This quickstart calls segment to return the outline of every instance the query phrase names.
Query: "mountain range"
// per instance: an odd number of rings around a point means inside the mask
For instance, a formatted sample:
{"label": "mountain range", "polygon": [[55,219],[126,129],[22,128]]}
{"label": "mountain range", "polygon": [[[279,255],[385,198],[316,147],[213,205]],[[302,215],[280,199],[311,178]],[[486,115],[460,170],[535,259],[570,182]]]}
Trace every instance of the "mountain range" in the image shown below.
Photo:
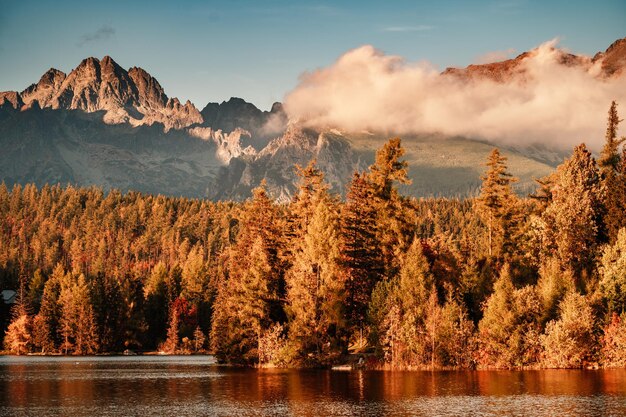
{"label": "mountain range", "polygon": [[[281,103],[275,103],[269,111],[262,111],[239,97],[220,103],[208,103],[201,111],[188,101],[183,104],[176,98],[170,98],[156,79],[141,67],[123,69],[109,55],[101,59],[87,58],[68,74],[53,68],[44,73],[38,82],[21,91],[0,92],[0,177],[8,186],[33,182],[38,185],[59,183],[143,191],[149,193],[214,199],[242,199],[248,197],[252,189],[265,179],[272,194],[277,200],[287,201],[293,193],[297,179],[293,164],[304,165],[314,157],[335,191],[343,193],[353,171],[366,169],[373,161],[375,152],[393,132],[348,132],[333,128],[311,128],[289,118]],[[412,196],[469,196],[479,189],[483,162],[494,145],[478,138],[456,137],[425,133],[402,135],[412,183],[402,190]],[[509,160],[510,171],[519,178],[517,190],[524,193],[533,189],[533,179],[549,174],[564,157],[563,151],[545,146],[502,147]],[[588,58],[561,52],[560,63],[566,66],[598,66],[598,78],[622,77],[626,72],[626,39],[620,39],[603,52]],[[513,59],[500,62],[445,70],[442,76],[459,78],[463,82],[486,78],[503,84],[514,74],[524,70],[522,63],[530,54],[525,52]]]}

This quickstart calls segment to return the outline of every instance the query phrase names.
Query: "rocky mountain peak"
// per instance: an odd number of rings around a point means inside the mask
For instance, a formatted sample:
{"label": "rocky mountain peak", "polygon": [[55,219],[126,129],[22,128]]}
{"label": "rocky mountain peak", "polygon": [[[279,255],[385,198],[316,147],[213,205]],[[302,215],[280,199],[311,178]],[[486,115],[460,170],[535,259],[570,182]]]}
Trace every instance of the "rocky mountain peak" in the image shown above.
{"label": "rocky mountain peak", "polygon": [[626,38],[619,39],[614,42],[607,48],[605,52],[599,52],[594,56],[592,60],[594,63],[600,61],[603,72],[608,77],[620,75],[625,71],[626,65]]}
{"label": "rocky mountain peak", "polygon": [[9,107],[15,109],[19,109],[25,105],[19,93],[15,91],[7,91],[5,92],[0,92],[0,108]]}
{"label": "rocky mountain peak", "polygon": [[[503,83],[509,81],[515,74],[522,75],[526,72],[525,63],[526,60],[538,54],[540,48],[536,48],[530,51],[525,52],[512,59],[496,62],[484,64],[472,64],[464,68],[448,68],[441,74],[458,77],[463,80],[476,79],[490,79],[497,82]],[[600,60],[602,61],[602,72],[599,76],[611,76],[622,71],[626,64],[626,38],[615,42],[603,53],[601,52],[596,54],[593,59],[583,56],[575,55],[554,47],[550,47],[550,51],[555,53],[556,60],[561,65],[569,67],[581,67],[588,70],[592,64]]]}
{"label": "rocky mountain peak", "polygon": [[278,134],[282,133],[286,124],[286,117],[281,103],[274,103],[270,111],[263,111],[257,108],[254,104],[247,102],[240,98],[232,97],[227,101],[220,103],[208,103],[201,112],[204,121],[202,126],[209,126],[215,129],[220,129],[224,131],[232,131],[237,128],[242,128],[251,133],[253,137],[261,139],[261,144],[265,145],[269,139],[273,139]]}
{"label": "rocky mountain peak", "polygon": [[134,126],[157,123],[162,123],[167,131],[171,128],[179,129],[203,121],[200,113],[191,102],[181,105],[178,99],[169,99],[158,81],[142,68],[134,67],[127,71],[107,55],[100,60],[94,57],[83,59],[78,66],[67,75],[60,71],[52,68],[43,75],[38,83],[30,86],[20,94],[26,109],[30,108],[35,101],[43,108],[82,110],[86,112],[105,111],[104,121],[111,124],[128,123]]}
{"label": "rocky mountain peak", "polygon": [[128,73],[135,85],[137,89],[139,97],[139,102],[143,105],[149,108],[161,108],[165,106],[168,100],[168,98],[159,82],[147,72],[143,69],[138,67],[133,67],[129,69]]}
{"label": "rocky mountain peak", "polygon": [[37,84],[33,84],[21,92],[21,96],[26,106],[30,106],[33,101],[35,100],[43,107],[50,105],[52,98],[59,89],[66,78],[66,74],[63,72],[54,68],[51,68],[44,73]]}

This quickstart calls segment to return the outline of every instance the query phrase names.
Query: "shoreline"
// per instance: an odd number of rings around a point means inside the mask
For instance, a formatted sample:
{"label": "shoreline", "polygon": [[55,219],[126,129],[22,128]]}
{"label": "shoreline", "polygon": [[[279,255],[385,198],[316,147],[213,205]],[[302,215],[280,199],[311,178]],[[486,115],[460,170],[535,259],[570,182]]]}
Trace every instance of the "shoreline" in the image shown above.
{"label": "shoreline", "polygon": [[[597,363],[591,363],[575,368],[562,368],[546,367],[539,365],[516,367],[496,367],[480,366],[472,368],[468,367],[422,366],[395,366],[379,363],[367,365],[361,365],[345,363],[326,366],[294,366],[284,367],[271,364],[255,365],[246,365],[230,363],[219,363],[217,361],[210,366],[248,369],[303,370],[326,370],[338,372],[369,371],[396,372],[444,372],[467,371],[533,371],[556,370],[579,370],[586,371],[626,369],[626,367],[618,367],[602,366]],[[0,357],[23,358],[96,358],[121,357],[215,357],[213,353],[166,353],[155,351],[138,352],[131,354],[126,354],[122,352],[114,352],[91,355],[66,355],[58,353],[49,354],[35,353],[30,353],[23,355],[12,354],[5,351],[0,351]]]}

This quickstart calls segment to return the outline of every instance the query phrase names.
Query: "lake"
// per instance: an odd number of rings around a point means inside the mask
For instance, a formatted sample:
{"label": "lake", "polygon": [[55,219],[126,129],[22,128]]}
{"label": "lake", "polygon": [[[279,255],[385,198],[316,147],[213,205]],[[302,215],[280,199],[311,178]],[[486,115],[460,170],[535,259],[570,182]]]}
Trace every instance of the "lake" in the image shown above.
{"label": "lake", "polygon": [[246,369],[218,366],[211,356],[136,356],[132,357],[0,357],[0,416],[7,416],[214,416],[280,416],[284,415],[311,416],[350,416],[466,415],[487,416],[513,415],[566,416],[589,415],[626,415],[626,370],[457,371],[417,372]]}

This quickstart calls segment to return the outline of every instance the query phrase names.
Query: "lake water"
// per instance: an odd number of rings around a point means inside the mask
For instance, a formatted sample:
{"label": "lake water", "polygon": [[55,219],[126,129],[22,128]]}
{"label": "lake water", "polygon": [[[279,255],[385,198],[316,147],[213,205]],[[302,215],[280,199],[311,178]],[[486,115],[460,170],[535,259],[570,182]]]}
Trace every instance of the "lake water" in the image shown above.
{"label": "lake water", "polygon": [[261,370],[232,368],[215,365],[212,357],[190,356],[144,356],[134,357],[0,357],[0,416],[241,416],[281,416],[285,415],[310,416],[348,416],[461,415],[494,416],[506,415],[573,416],[581,415],[626,416],[626,370],[583,371],[579,370],[411,372],[292,370]]}

